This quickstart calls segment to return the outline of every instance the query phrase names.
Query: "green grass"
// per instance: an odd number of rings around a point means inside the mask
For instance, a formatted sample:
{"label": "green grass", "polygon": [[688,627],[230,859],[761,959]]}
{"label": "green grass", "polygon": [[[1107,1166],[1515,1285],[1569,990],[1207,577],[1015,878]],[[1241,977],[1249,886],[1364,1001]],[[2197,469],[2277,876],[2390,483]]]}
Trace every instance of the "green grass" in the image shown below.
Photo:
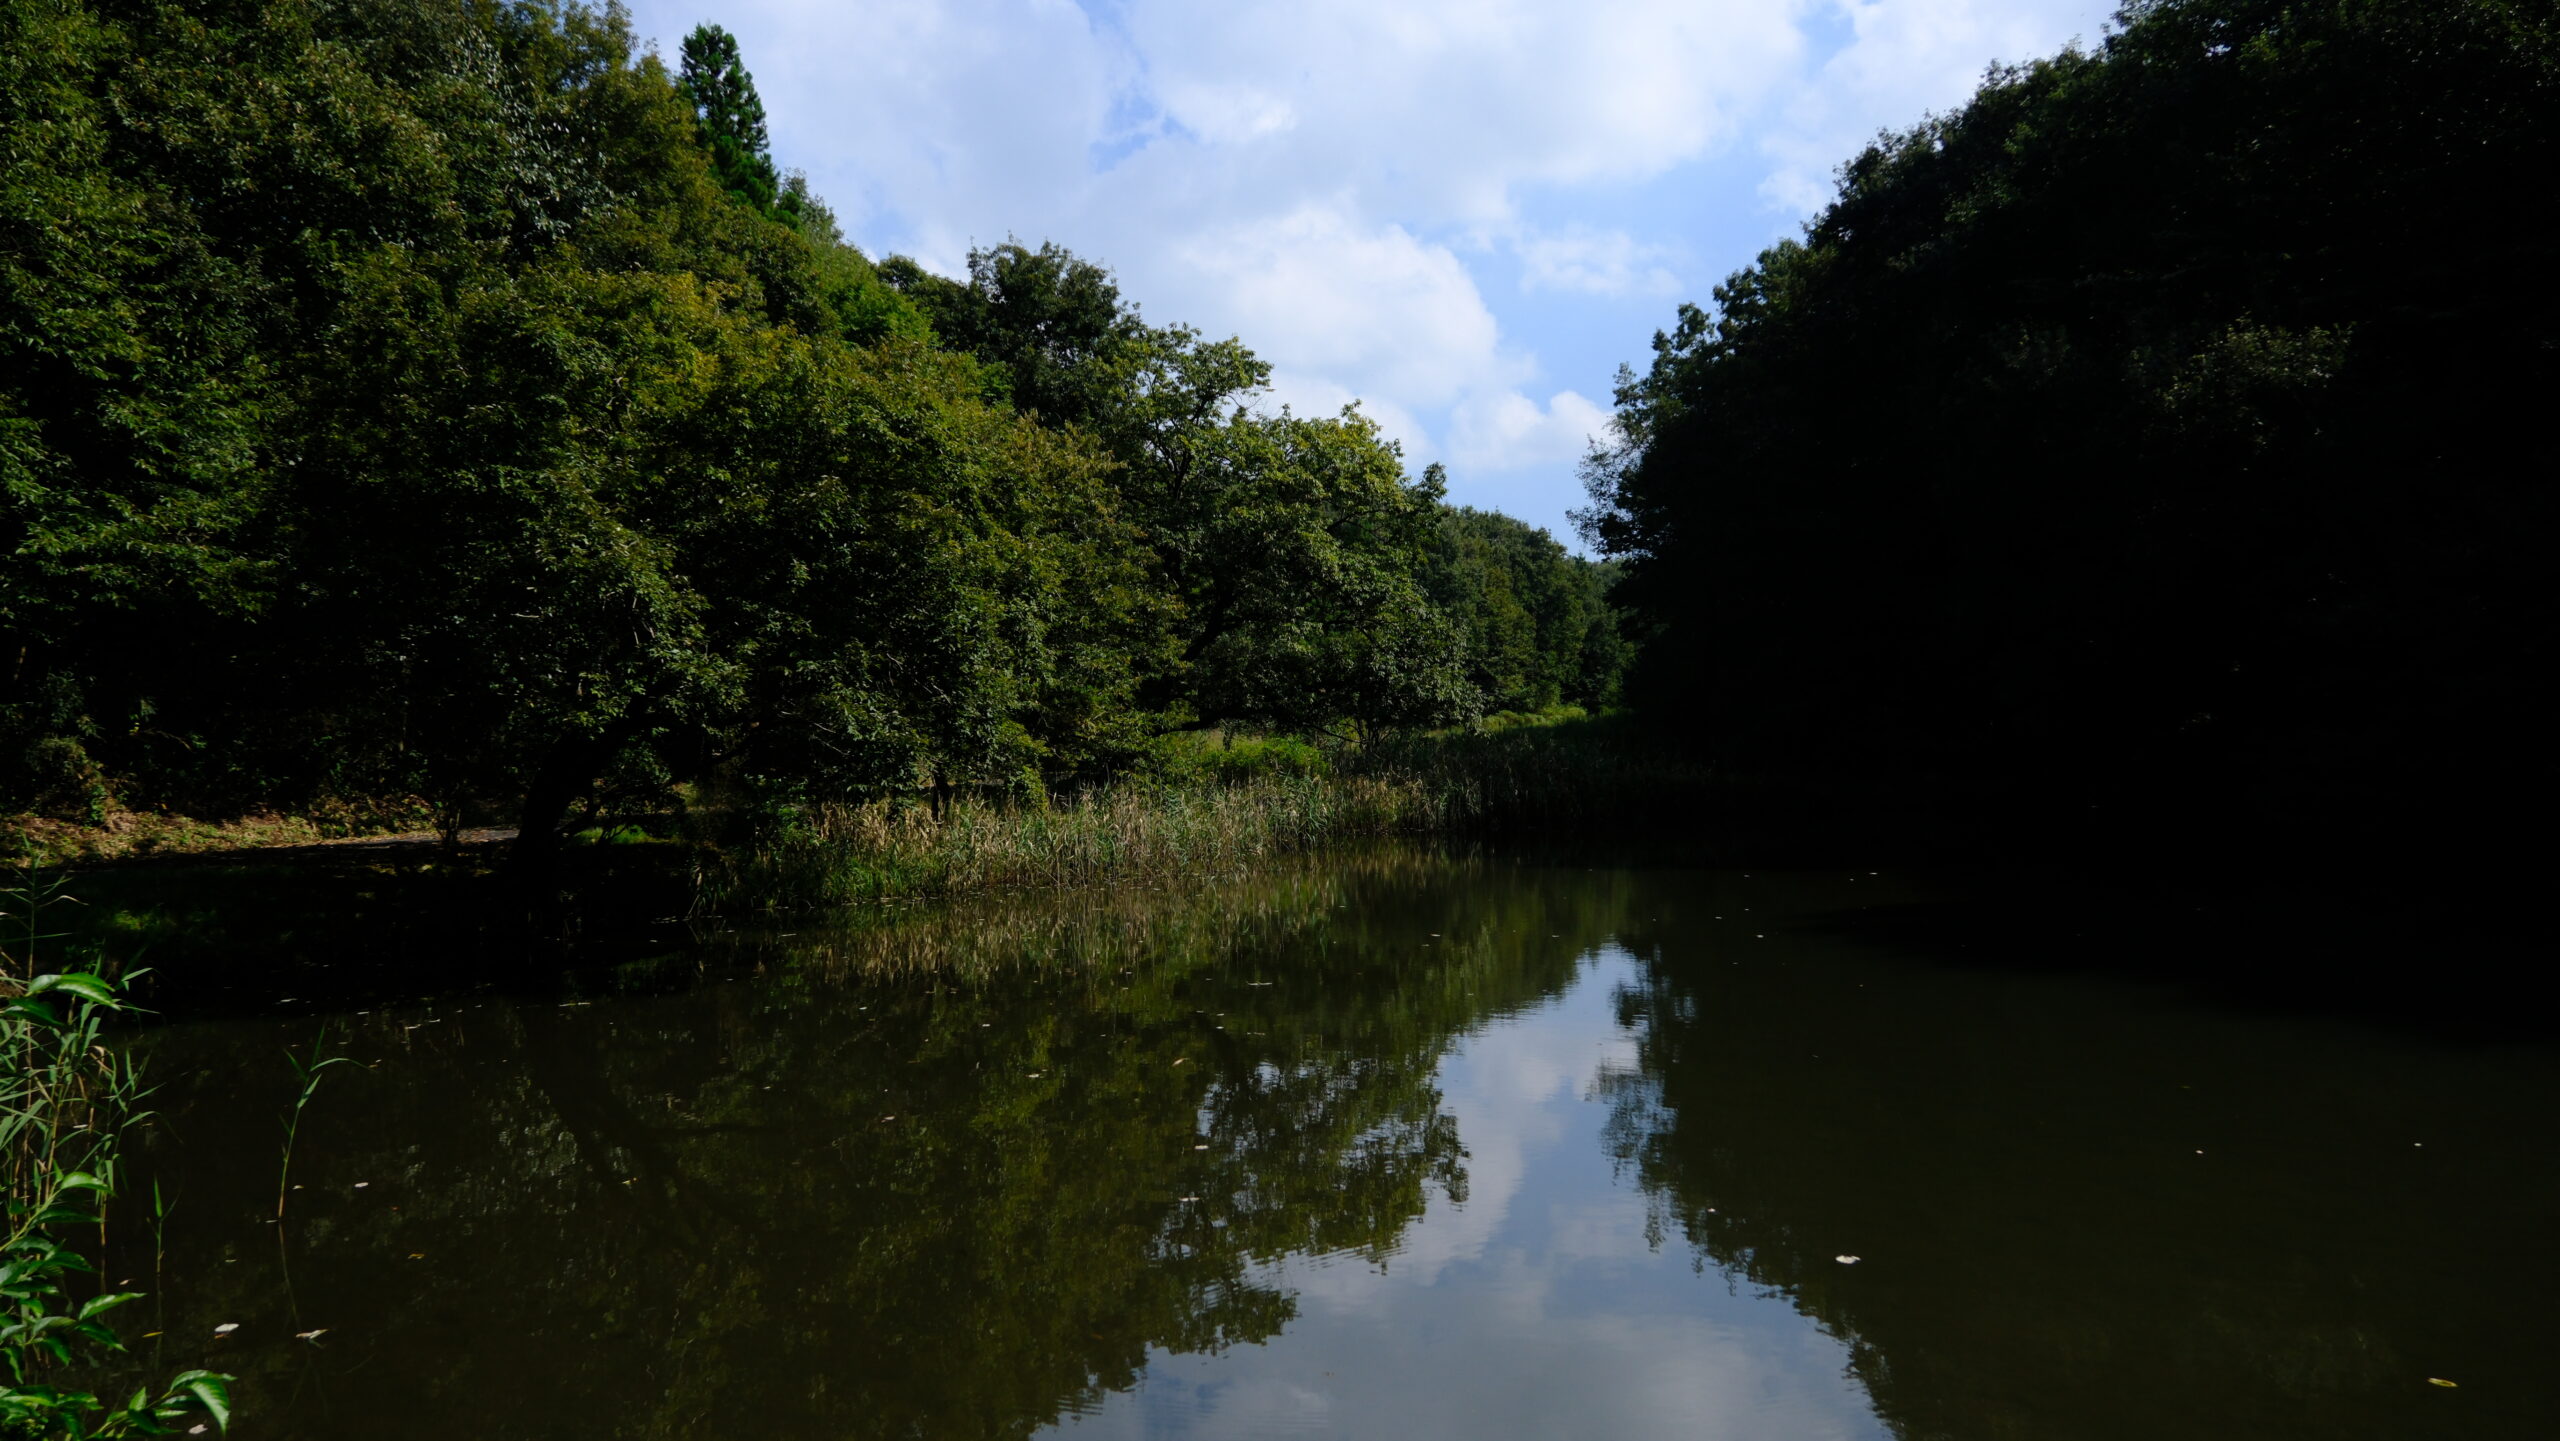
{"label": "green grass", "polygon": [[[658,831],[620,819],[569,836],[561,878],[583,936],[620,932],[671,913],[719,914],[1022,890],[1145,884],[1254,868],[1278,858],[1384,838],[1560,837],[1645,826],[1649,818],[1708,814],[1700,775],[1644,738],[1622,718],[1566,710],[1498,715],[1450,732],[1375,738],[1364,745],[1321,744],[1304,738],[1201,731],[1160,736],[1136,773],[1082,792],[1043,796],[1036,787],[958,793],[937,811],[916,797],[755,813],[697,804]],[[184,865],[96,867],[81,879],[86,904],[65,919],[90,942],[210,978],[238,964],[296,992],[327,983],[336,960],[390,931],[421,950],[476,946],[475,936],[515,915],[501,873],[504,848],[374,855],[355,851],[268,857],[255,844]]]}
{"label": "green grass", "polygon": [[1699,779],[1670,764],[1616,720],[1570,713],[1515,717],[1467,730],[1381,740],[1356,748],[1323,748],[1298,739],[1194,733],[1162,739],[1146,774],[1077,795],[1043,802],[963,796],[936,811],[908,800],[801,809],[758,834],[704,847],[696,865],[697,912],[816,906],[1003,890],[1123,883],[1227,870],[1341,843],[1397,836],[1447,836],[1526,828],[1552,831],[1632,820],[1693,789]]}

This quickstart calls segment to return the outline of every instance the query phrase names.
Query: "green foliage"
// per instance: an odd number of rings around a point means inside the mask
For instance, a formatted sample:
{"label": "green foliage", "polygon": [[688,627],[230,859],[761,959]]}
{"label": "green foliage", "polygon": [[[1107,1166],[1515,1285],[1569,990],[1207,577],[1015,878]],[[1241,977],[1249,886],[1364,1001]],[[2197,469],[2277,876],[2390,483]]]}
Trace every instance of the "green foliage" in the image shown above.
{"label": "green foliage", "polygon": [[1442,724],[1470,713],[1476,700],[1461,672],[1461,637],[1421,586],[1439,497],[1436,479],[1406,483],[1397,449],[1356,408],[1330,419],[1298,418],[1284,409],[1277,417],[1238,412],[1197,441],[1191,547],[1200,577],[1186,615],[1197,712],[1307,732],[1343,721],[1353,735],[1383,727]]}
{"label": "green foliage", "polygon": [[291,1108],[282,1122],[283,1142],[280,1155],[276,1201],[276,1218],[281,1225],[286,1212],[294,1150],[303,1114],[317,1094],[326,1071],[332,1067],[354,1063],[353,1058],[343,1055],[327,1056],[328,1028],[325,1022],[314,1039],[307,1057],[294,1055],[289,1049],[285,1055],[298,1083],[298,1090]]}
{"label": "green foliage", "polygon": [[682,41],[677,88],[695,110],[701,139],[710,152],[714,172],[729,193],[760,208],[773,207],[778,197],[778,181],[771,158],[764,110],[751,78],[743,63],[736,40],[719,25],[699,25]]}
{"label": "green foliage", "polygon": [[1229,731],[1176,731],[1157,738],[1149,747],[1146,770],[1148,776],[1176,784],[1242,780],[1263,776],[1322,776],[1333,770],[1331,752],[1300,737],[1287,735],[1236,735]]}
{"label": "green foliage", "polygon": [[1564,703],[1603,708],[1616,702],[1630,648],[1607,597],[1619,567],[1573,556],[1544,531],[1498,513],[1455,507],[1442,509],[1430,584],[1435,598],[1465,635],[1468,676],[1487,710],[1538,712]]}
{"label": "green foliage", "polygon": [[626,792],[688,786],[715,805],[798,806],[989,782],[1037,793],[1129,770],[1166,727],[1226,720],[1347,735],[1462,719],[1482,704],[1448,609],[1472,581],[1431,583],[1439,484],[1407,481],[1398,452],[1356,413],[1318,420],[1249,410],[1269,372],[1241,343],[1143,323],[1102,270],[1054,246],[980,251],[965,282],[862,255],[798,175],[776,178],[754,87],[732,36],[706,25],[686,39],[677,75],[634,51],[622,12],[577,4],[208,0],[172,7],[0,0],[0,237],[0,806],[96,827],[126,812],[517,819],[535,876],[569,811],[606,776]]}
{"label": "green foliage", "polygon": [[1993,72],[1967,107],[1881,141],[1848,165],[1831,209],[1659,334],[1649,372],[1622,377],[1620,446],[1593,458],[1591,535],[1629,565],[1619,597],[1656,636],[1635,688],[1658,713],[1697,720],[1720,756],[1743,767],[1976,776],[2082,814],[2237,807],[2335,838],[2404,834],[2452,796],[2551,786],[2541,673],[2552,633],[2553,435],[2535,419],[2560,374],[2560,260],[2536,176],[2560,164],[2560,35],[2547,8],[2456,0],[2163,0],[2129,7],[2102,48]]}
{"label": "green foliage", "polygon": [[70,901],[59,881],[29,871],[1,896],[0,923],[17,931],[0,963],[0,1198],[7,1216],[0,1244],[0,1435],[81,1440],[174,1435],[198,1415],[227,1428],[230,1376],[199,1369],[179,1373],[157,1390],[139,1388],[119,1403],[45,1380],[52,1372],[125,1350],[104,1314],[139,1297],[79,1283],[94,1270],[63,1238],[70,1232],[104,1227],[104,1208],[115,1192],[121,1134],[145,1090],[137,1068],[103,1043],[105,1017],[126,1007],[118,982],[88,970],[35,974],[38,947],[60,937],[42,930],[47,907]]}
{"label": "green foliage", "polygon": [[1550,838],[1580,827],[1603,826],[1621,834],[1670,815],[1693,827],[1711,796],[1705,772],[1666,755],[1619,719],[1563,708],[1533,715],[1506,713],[1471,729],[1379,735],[1356,747],[1289,736],[1238,737],[1179,731],[1152,742],[1142,775],[1086,792],[1034,801],[983,793],[950,797],[938,807],[899,802],[782,808],[749,843],[709,851],[698,868],[697,911],[711,914],[1022,889],[1134,884],[1256,864],[1333,845],[1398,836],[1529,834]]}
{"label": "green foliage", "polygon": [[1119,467],[1115,483],[1124,512],[1150,556],[1153,588],[1170,601],[1168,649],[1150,658],[1148,696],[1170,713],[1299,729],[1436,723],[1465,713],[1472,702],[1459,675],[1455,633],[1419,586],[1439,482],[1407,482],[1398,450],[1354,410],[1328,420],[1251,410],[1270,369],[1237,340],[1208,341],[1186,327],[1149,328],[1102,269],[1051,243],[1036,250],[1011,243],[973,252],[966,283],[930,275],[910,261],[890,260],[883,272],[930,316],[939,335],[982,360],[1017,407],[1098,438]]}

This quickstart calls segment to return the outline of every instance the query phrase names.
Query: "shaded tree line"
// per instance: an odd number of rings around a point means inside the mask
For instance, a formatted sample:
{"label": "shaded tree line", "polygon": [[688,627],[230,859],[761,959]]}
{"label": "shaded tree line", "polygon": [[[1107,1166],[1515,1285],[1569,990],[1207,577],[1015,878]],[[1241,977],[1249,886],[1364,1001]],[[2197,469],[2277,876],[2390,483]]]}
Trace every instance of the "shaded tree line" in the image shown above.
{"label": "shaded tree line", "polygon": [[[1239,342],[1146,322],[1099,267],[1054,246],[983,249],[961,279],[863,255],[800,176],[776,170],[752,80],[733,38],[707,25],[684,41],[676,70],[635,49],[621,12],[574,3],[357,0],[0,2],[0,661],[0,807],[95,820],[112,809],[349,811],[408,796],[446,818],[515,812],[538,838],[603,777],[633,796],[716,777],[773,797],[821,798],[956,781],[1087,782],[1139,765],[1151,735],[1214,723],[1359,733],[1460,722],[1489,708],[1611,694],[1600,572],[1515,522],[1451,511],[1369,419],[1262,409],[1267,367]],[[1455,559],[1455,532],[1494,538]]]}
{"label": "shaded tree line", "polygon": [[2365,842],[2530,804],[2552,792],[2550,669],[2555,438],[2543,415],[2560,372],[2560,281],[2546,176],[2560,165],[2560,36],[2549,8],[2469,0],[2140,0],[2095,50],[1992,71],[1966,107],[1880,140],[1845,166],[1830,208],[1658,334],[1648,371],[1622,374],[1617,445],[1592,457],[1587,534],[1628,566],[1621,596],[1651,638],[1633,694],[1737,769],[1971,784],[2050,814],[2188,823],[2200,812],[2243,821],[2242,832]]}

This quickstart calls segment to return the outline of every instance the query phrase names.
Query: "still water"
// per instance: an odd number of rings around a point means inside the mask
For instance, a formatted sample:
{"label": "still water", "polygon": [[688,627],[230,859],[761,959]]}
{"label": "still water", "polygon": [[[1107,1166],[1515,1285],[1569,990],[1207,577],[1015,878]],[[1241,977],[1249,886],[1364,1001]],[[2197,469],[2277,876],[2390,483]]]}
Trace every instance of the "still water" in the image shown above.
{"label": "still water", "polygon": [[110,1246],[114,1278],[151,1292],[124,1325],[154,1369],[204,1364],[238,1373],[239,1435],[255,1438],[1442,1437],[1776,1438],[2546,1437],[2560,1433],[2550,1300],[2560,1279],[2555,1055],[2531,1044],[2448,1041],[2369,1020],[2219,1006],[2187,990],[2084,973],[2058,930],[2045,967],[1971,967],[1910,939],[1940,902],[1929,886],[1888,874],[1605,869],[1385,853],[1167,891],[1046,897],[707,934],[538,998],[471,996],[329,1014],[331,1044],[364,1064],[329,1070],[308,1112],[278,1225],[277,1129],[319,1014],[171,1025],[146,1038],[163,1121],[134,1156],[135,1191],[172,1203],[157,1229],[128,1210]]}

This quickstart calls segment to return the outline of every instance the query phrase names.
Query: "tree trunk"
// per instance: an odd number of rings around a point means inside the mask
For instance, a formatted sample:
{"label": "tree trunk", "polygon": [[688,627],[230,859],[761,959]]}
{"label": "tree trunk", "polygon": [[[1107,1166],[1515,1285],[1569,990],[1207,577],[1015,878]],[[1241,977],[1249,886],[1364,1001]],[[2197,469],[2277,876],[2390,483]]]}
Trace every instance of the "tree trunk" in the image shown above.
{"label": "tree trunk", "polygon": [[578,800],[590,791],[600,770],[646,725],[640,718],[616,722],[595,736],[564,736],[554,744],[529,781],[520,807],[518,832],[509,853],[508,868],[514,887],[525,905],[528,920],[538,927],[555,927],[560,918],[559,872],[562,849],[561,826]]}

